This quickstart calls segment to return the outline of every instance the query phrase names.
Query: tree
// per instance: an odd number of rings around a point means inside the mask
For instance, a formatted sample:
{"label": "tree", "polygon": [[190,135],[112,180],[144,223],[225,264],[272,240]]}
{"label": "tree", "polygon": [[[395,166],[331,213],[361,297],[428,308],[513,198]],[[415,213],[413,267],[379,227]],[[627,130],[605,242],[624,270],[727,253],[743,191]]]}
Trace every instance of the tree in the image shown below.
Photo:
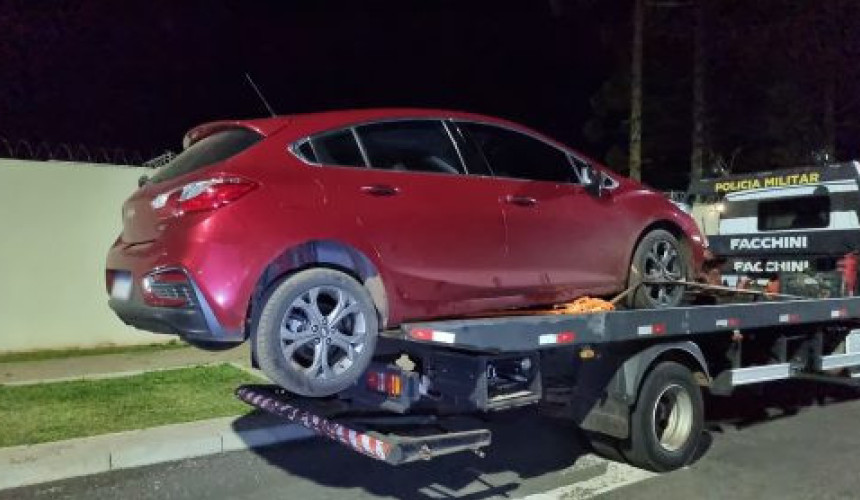
{"label": "tree", "polygon": [[629,164],[628,175],[635,180],[641,180],[642,170],[642,98],[644,44],[645,0],[634,0],[632,54],[631,66],[630,103],[630,116],[629,125],[630,129],[629,152]]}
{"label": "tree", "polygon": [[694,6],[695,11],[694,18],[694,40],[692,68],[692,122],[690,168],[690,185],[702,178],[704,167],[704,157],[706,145],[705,140],[705,123],[706,119],[705,88],[706,71],[705,62],[705,0],[696,0]]}

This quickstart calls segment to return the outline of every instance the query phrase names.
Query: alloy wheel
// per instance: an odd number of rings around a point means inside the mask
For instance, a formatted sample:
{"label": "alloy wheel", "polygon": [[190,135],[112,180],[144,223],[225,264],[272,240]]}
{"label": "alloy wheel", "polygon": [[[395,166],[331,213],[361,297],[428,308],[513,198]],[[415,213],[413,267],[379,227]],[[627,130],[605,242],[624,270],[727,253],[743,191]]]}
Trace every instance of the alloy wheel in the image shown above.
{"label": "alloy wheel", "polygon": [[644,286],[650,299],[659,306],[665,306],[678,303],[679,295],[683,292],[683,287],[669,283],[683,279],[684,267],[683,258],[673,242],[661,239],[653,243],[644,257],[643,273],[647,281],[652,282]]}
{"label": "alloy wheel", "polygon": [[302,374],[310,380],[328,380],[348,370],[364,347],[367,336],[367,320],[356,298],[349,292],[337,286],[318,286],[301,293],[288,307],[280,326],[281,349],[287,362],[297,366]]}

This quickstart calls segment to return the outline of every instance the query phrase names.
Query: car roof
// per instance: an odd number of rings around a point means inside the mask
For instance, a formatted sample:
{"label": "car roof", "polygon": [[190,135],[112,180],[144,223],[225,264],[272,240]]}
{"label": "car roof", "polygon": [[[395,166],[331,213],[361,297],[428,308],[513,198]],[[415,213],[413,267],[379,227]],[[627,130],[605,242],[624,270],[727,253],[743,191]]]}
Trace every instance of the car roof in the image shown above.
{"label": "car roof", "polygon": [[330,111],[279,116],[268,118],[232,120],[225,120],[206,123],[193,128],[186,134],[183,143],[186,148],[192,144],[212,134],[226,129],[239,128],[251,129],[265,137],[271,136],[287,126],[296,129],[299,134],[311,134],[319,131],[373,121],[417,118],[456,119],[496,124],[510,127],[539,135],[553,142],[551,139],[522,125],[502,119],[476,113],[439,109],[411,108],[374,108]]}

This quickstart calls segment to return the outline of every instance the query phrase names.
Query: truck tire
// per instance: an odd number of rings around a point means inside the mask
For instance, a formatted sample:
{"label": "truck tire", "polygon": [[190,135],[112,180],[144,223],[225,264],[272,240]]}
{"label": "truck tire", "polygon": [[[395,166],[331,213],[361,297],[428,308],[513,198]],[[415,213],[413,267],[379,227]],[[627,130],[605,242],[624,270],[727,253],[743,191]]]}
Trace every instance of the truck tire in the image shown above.
{"label": "truck tire", "polygon": [[[669,280],[674,281],[687,279],[690,273],[690,264],[686,253],[675,236],[665,230],[657,229],[648,233],[641,239],[634,252],[628,277],[628,288],[647,280],[652,281]],[[636,309],[647,309],[673,307],[680,305],[684,297],[684,287],[675,285],[641,285],[629,297],[627,303],[629,307]]]}
{"label": "truck tire", "polygon": [[326,397],[342,391],[354,384],[367,368],[373,356],[378,336],[378,319],[376,309],[368,291],[357,281],[345,273],[325,268],[313,268],[290,275],[275,286],[263,304],[254,334],[259,365],[268,378],[292,393],[310,397]]}
{"label": "truck tire", "polygon": [[607,459],[618,462],[625,462],[626,458],[621,450],[621,440],[610,436],[594,432],[587,432],[585,436],[593,452]]}
{"label": "truck tire", "polygon": [[685,466],[692,461],[699,446],[704,427],[704,415],[702,394],[690,370],[683,365],[673,362],[662,362],[652,369],[642,385],[638,399],[630,418],[630,437],[623,452],[630,463],[639,467],[658,472],[670,471]]}

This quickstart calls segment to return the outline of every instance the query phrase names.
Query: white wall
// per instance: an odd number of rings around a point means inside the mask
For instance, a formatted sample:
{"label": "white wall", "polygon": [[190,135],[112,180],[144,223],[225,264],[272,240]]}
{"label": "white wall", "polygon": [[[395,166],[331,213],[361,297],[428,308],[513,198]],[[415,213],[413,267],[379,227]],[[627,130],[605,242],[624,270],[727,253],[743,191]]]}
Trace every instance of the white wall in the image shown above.
{"label": "white wall", "polygon": [[69,347],[85,347],[111,344],[124,345],[166,341],[173,337],[148,333],[125,326],[108,308],[104,280],[104,263],[107,251],[120,232],[122,203],[137,186],[137,178],[145,172],[139,168],[59,162],[41,162],[0,159],[0,352]]}

